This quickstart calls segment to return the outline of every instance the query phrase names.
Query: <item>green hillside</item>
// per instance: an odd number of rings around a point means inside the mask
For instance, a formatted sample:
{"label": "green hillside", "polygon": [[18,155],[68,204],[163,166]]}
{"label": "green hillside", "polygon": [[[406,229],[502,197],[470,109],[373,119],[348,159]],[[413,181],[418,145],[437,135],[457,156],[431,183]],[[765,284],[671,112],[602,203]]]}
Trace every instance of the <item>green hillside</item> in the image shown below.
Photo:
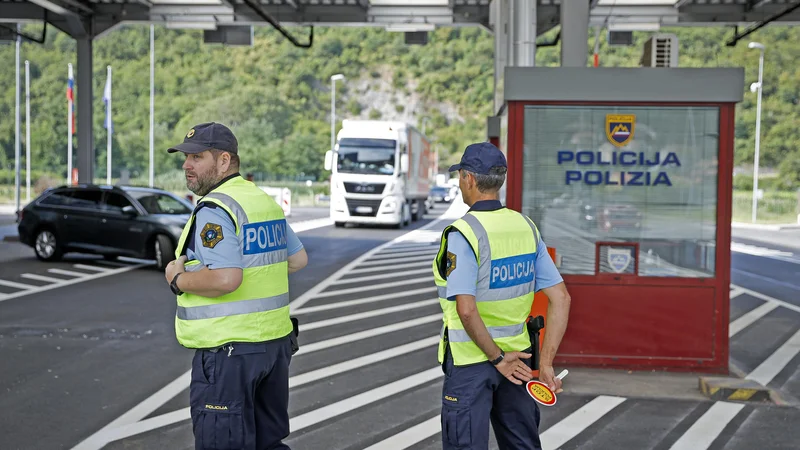
{"label": "green hillside", "polygon": [[[493,81],[493,36],[480,28],[442,28],[432,33],[428,46],[405,46],[402,35],[373,28],[330,28],[315,32],[313,49],[296,49],[278,33],[266,27],[257,29],[253,47],[227,47],[203,44],[201,32],[156,28],[156,98],[155,137],[157,174],[167,174],[181,165],[180,158],[163,151],[180,140],[193,124],[213,120],[231,125],[239,138],[244,167],[264,179],[304,177],[323,178],[322,155],[329,147],[330,74],[344,73],[348,80],[337,84],[337,122],[345,117],[404,119],[420,124],[427,117],[427,133],[435,140],[444,164],[456,157],[467,143],[485,139],[485,117],[491,113]],[[149,26],[129,26],[114,31],[94,42],[94,122],[98,179],[105,176],[106,135],[102,97],[107,64],[113,67],[114,142],[113,147],[114,178],[126,167],[133,177],[146,176],[148,164],[149,96]],[[781,175],[770,182],[772,187],[786,189],[800,187],[800,64],[800,28],[769,26],[749,36],[767,45],[762,122],[761,167],[775,167]],[[77,66],[74,40],[49,28],[46,45],[23,43],[21,58],[31,60],[32,120],[32,168],[38,172],[66,173],[66,92],[67,62]],[[684,67],[746,67],[748,83],[757,79],[758,51],[747,49],[747,39],[734,48],[724,46],[733,31],[722,28],[680,28],[673,30],[680,38],[680,65]],[[0,170],[0,184],[13,183],[14,133],[14,45],[0,45]],[[756,96],[747,91],[737,113],[736,164],[749,167],[753,159]],[[608,47],[601,35],[601,66],[637,66],[648,33],[637,33],[634,47]],[[538,65],[558,65],[559,46],[539,49]],[[25,31],[36,36],[42,27],[30,26]],[[298,27],[291,31],[301,36],[306,30]],[[746,189],[746,176],[736,182]],[[539,40],[552,38],[552,31]]]}

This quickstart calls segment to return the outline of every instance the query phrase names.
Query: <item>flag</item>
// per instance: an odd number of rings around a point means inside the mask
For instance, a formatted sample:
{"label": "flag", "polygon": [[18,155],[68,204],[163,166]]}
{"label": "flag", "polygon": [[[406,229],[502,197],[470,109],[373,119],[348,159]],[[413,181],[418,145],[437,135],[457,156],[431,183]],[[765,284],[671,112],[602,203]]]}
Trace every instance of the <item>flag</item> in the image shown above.
{"label": "flag", "polygon": [[103,96],[103,100],[106,106],[106,115],[104,123],[104,128],[110,131],[108,132],[113,132],[113,125],[111,113],[111,70],[109,66],[108,70],[108,74]]}
{"label": "flag", "polygon": [[75,133],[76,129],[75,127],[76,125],[74,109],[74,82],[72,65],[70,63],[69,67],[68,80],[66,95],[71,109],[70,113],[72,116],[72,133]]}

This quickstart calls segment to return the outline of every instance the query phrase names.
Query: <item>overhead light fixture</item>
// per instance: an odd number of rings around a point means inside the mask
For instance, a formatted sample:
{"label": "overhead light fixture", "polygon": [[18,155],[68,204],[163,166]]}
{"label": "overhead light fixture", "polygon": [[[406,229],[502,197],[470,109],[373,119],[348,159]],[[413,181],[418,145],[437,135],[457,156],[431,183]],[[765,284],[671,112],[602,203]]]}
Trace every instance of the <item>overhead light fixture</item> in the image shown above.
{"label": "overhead light fixture", "polygon": [[608,23],[608,31],[660,31],[660,23],[656,22],[648,23],[633,23],[618,22],[614,23]]}
{"label": "overhead light fixture", "polygon": [[398,23],[396,24],[389,24],[385,27],[386,31],[393,32],[422,32],[435,31],[437,25],[430,23]]}
{"label": "overhead light fixture", "polygon": [[217,30],[217,24],[214,22],[202,22],[180,21],[168,21],[166,24],[166,28],[171,29],[192,29],[213,30]]}

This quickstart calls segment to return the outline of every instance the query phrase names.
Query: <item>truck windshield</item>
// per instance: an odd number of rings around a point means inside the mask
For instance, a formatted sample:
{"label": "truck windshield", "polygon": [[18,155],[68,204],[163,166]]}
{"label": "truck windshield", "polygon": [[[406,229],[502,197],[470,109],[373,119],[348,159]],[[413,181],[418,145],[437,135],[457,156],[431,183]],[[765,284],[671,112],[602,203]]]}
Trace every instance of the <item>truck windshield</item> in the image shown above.
{"label": "truck windshield", "polygon": [[394,174],[396,144],[396,140],[378,139],[342,138],[339,143],[337,171],[341,173],[352,173],[371,174],[390,175]]}

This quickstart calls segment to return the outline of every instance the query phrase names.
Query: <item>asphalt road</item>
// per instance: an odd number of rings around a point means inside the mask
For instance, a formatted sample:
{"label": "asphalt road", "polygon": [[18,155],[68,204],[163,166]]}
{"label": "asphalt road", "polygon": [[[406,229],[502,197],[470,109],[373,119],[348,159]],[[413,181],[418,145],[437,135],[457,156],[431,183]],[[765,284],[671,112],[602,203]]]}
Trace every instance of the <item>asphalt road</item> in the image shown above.
{"label": "asphalt road", "polygon": [[[177,345],[173,332],[174,302],[161,273],[132,262],[115,265],[84,257],[55,264],[42,264],[18,248],[20,254],[0,263],[0,294],[0,355],[4,355],[0,380],[0,430],[3,449],[194,449],[188,410],[188,375],[192,352]],[[441,316],[429,270],[439,233],[449,218],[434,223],[433,218],[445,210],[442,206],[412,228],[431,227],[422,231],[322,227],[299,232],[311,260],[308,268],[291,276],[292,311],[301,321],[300,352],[292,359],[290,408],[292,434],[287,442],[294,450],[441,449],[439,419],[442,373],[435,360]],[[798,407],[688,399],[570,393],[568,388],[554,407],[543,410],[541,427],[544,449],[796,449],[800,439]],[[757,376],[789,399],[800,398],[800,285],[800,251],[790,252],[754,242],[733,252],[731,363],[745,374]],[[54,288],[45,291],[21,290],[15,283]],[[15,244],[4,243],[1,254]],[[455,208],[448,217],[464,212]]]}

